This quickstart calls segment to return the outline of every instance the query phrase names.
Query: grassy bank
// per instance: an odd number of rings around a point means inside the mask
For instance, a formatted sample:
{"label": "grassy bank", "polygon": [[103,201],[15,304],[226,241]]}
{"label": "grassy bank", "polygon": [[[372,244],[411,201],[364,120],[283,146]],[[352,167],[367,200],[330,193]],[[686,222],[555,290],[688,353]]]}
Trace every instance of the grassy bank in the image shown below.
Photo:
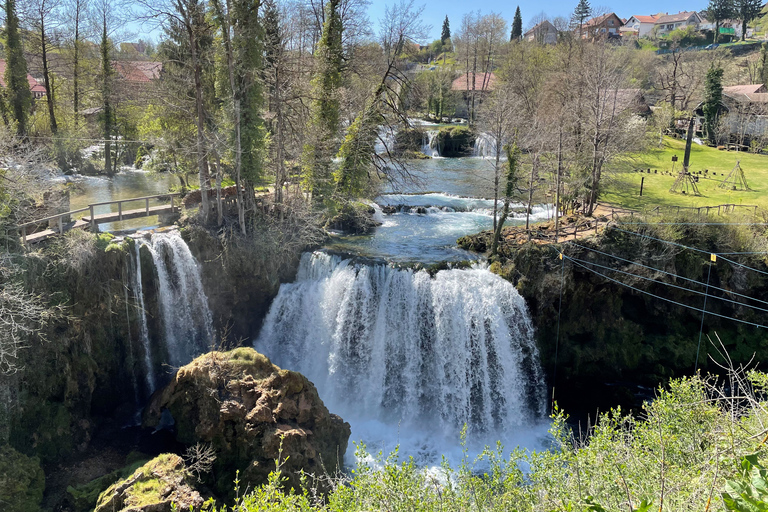
{"label": "grassy bank", "polygon": [[[658,205],[705,206],[728,204],[756,205],[768,209],[768,156],[742,152],[724,151],[702,145],[693,144],[691,155],[691,172],[702,172],[697,183],[701,196],[669,192],[682,165],[686,141],[666,137],[662,146],[624,160],[616,167],[616,172],[606,177],[605,191],[600,200],[626,207],[636,209],[651,208]],[[740,159],[750,191],[735,191],[718,187]],[[640,183],[644,176],[643,196],[639,197]],[[678,157],[673,170],[672,156]],[[636,172],[636,169],[646,169],[644,173]],[[653,170],[648,175],[647,169]],[[705,176],[704,169],[709,171]]]}

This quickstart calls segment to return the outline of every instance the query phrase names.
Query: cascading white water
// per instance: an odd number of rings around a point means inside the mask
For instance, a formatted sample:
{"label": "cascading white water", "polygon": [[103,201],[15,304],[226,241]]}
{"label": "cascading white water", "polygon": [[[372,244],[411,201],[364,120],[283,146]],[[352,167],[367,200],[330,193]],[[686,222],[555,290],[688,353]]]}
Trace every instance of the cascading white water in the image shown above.
{"label": "cascading white water", "polygon": [[209,348],[213,338],[212,317],[203,288],[198,265],[185,242],[177,232],[151,234],[150,240],[140,240],[141,244],[147,247],[152,257],[157,274],[158,299],[165,333],[165,342],[169,364],[174,367],[182,366]]}
{"label": "cascading white water", "polygon": [[495,157],[496,147],[496,141],[492,136],[482,131],[476,138],[474,145],[473,156],[485,158],[486,157]]}
{"label": "cascading white water", "polygon": [[433,157],[439,157],[440,153],[437,134],[438,134],[438,130],[429,130],[424,132],[422,143],[422,151],[425,155]]}
{"label": "cascading white water", "polygon": [[140,245],[136,243],[134,247],[135,255],[132,266],[134,280],[133,285],[133,290],[136,301],[139,314],[139,335],[144,355],[143,361],[144,365],[146,383],[148,395],[152,394],[156,388],[155,377],[153,367],[148,325],[146,313],[146,309],[143,289],[141,264],[140,255]]}
{"label": "cascading white water", "polygon": [[402,270],[385,265],[358,265],[338,257],[319,252],[303,255],[296,283],[281,285],[255,346],[280,366],[303,373],[316,384],[328,408],[346,419],[364,418],[407,426],[437,428],[455,439],[464,423],[472,434],[495,433],[530,424],[545,413],[543,374],[539,365],[532,324],[524,301],[511,284],[479,266],[471,269],[439,271],[433,278],[425,271]]}

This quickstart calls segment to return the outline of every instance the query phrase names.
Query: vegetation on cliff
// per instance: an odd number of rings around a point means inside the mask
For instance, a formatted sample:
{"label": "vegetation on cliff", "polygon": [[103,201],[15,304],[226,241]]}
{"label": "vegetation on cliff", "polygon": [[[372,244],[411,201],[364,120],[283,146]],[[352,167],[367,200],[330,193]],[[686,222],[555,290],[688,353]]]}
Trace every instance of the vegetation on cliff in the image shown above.
{"label": "vegetation on cliff", "polygon": [[[640,218],[636,216],[608,226],[597,235],[555,246],[521,242],[504,237],[490,269],[514,283],[526,300],[534,319],[543,365],[555,387],[555,397],[570,410],[585,403],[606,408],[618,403],[636,404],[637,385],[654,386],[676,376],[689,375],[697,368],[717,372],[718,348],[707,340],[718,334],[736,362],[745,363],[762,348],[765,338],[764,330],[750,324],[765,325],[764,306],[759,302],[768,292],[768,263],[765,257],[768,241],[764,225],[706,225],[685,216]],[[484,250],[490,247],[491,231],[460,239],[459,244],[467,249]],[[712,263],[710,253],[744,253],[755,253],[721,257]],[[705,294],[709,296],[703,325],[701,312]],[[729,216],[728,222],[749,221]],[[565,260],[558,259],[562,250]]]}

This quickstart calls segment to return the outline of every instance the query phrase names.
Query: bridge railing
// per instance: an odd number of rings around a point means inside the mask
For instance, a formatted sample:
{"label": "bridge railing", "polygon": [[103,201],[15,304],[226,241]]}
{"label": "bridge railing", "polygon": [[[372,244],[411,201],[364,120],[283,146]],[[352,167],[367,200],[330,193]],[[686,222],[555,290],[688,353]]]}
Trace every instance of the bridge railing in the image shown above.
{"label": "bridge railing", "polygon": [[171,212],[175,211],[174,198],[183,195],[180,193],[168,193],[156,195],[100,202],[90,204],[86,207],[56,214],[26,222],[15,227],[21,232],[23,242],[26,246],[27,236],[27,228],[30,226],[38,226],[43,223],[49,223],[53,220],[57,221],[59,235],[64,232],[64,218],[80,213],[88,211],[90,214],[90,224],[91,230],[95,232],[97,223],[95,211],[95,207],[116,204],[118,205],[118,221],[123,219],[123,204],[138,201],[144,201],[146,215],[150,216],[150,200],[170,198],[170,202]]}

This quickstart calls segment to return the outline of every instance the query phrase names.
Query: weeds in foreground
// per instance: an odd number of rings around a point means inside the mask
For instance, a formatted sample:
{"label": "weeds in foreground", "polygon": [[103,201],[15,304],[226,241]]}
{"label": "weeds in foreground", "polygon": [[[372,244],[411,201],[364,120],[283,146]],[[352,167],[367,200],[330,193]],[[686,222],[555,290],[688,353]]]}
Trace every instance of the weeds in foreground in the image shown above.
{"label": "weeds in foreground", "polygon": [[455,469],[444,460],[439,470],[431,471],[418,467],[412,458],[402,458],[398,452],[370,457],[364,446],[358,446],[357,465],[347,476],[333,478],[331,491],[322,500],[314,499],[310,492],[285,491],[280,464],[265,485],[240,497],[232,507],[223,509],[235,511],[428,511],[432,512],[465,511],[663,511],[768,510],[768,471],[764,468],[768,454],[768,413],[764,394],[768,388],[768,374],[742,369],[730,370],[726,380],[700,376],[678,379],[659,391],[656,400],[646,403],[639,417],[627,415],[618,409],[602,415],[586,435],[576,437],[566,423],[566,417],[560,410],[552,417],[551,448],[532,452],[518,449],[508,452],[501,445],[487,449],[474,460],[466,459]]}

